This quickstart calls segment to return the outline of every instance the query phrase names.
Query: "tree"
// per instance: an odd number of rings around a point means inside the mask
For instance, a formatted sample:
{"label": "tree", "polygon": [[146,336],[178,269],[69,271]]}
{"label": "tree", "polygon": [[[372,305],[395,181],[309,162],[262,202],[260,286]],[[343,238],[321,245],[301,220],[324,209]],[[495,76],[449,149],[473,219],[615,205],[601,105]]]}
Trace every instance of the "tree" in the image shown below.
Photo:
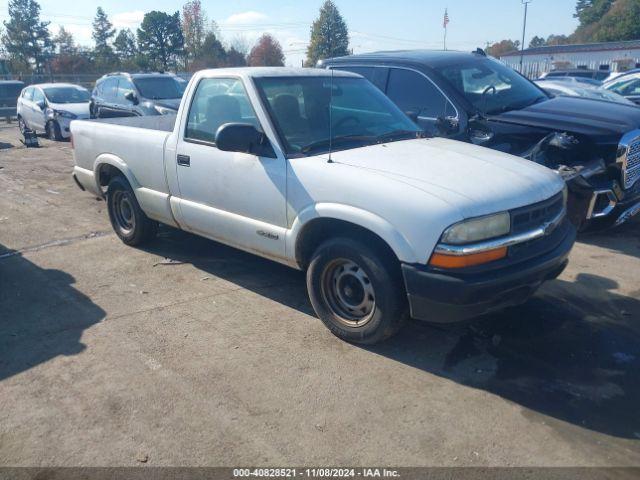
{"label": "tree", "polygon": [[569,37],[565,35],[554,35],[552,34],[547,38],[546,43],[549,46],[565,45],[571,43]]}
{"label": "tree", "polygon": [[110,43],[114,36],[116,31],[102,7],[98,7],[92,25],[93,28],[92,37],[95,43],[94,53],[94,57],[97,69],[101,71],[112,69],[117,63],[117,59],[111,46]]}
{"label": "tree", "polygon": [[200,0],[190,0],[183,6],[182,17],[182,28],[184,39],[184,46],[187,63],[201,55],[207,33],[205,26],[207,22],[206,15],[202,8]]}
{"label": "tree", "polygon": [[574,17],[579,19],[580,23],[580,26],[585,27],[601,20],[608,11],[614,2],[614,0],[578,0]]}
{"label": "tree", "polygon": [[71,55],[75,54],[77,50],[75,42],[74,36],[61,25],[59,28],[58,34],[54,37],[53,42],[56,52],[60,55]]}
{"label": "tree", "polygon": [[640,0],[592,0],[588,1],[584,0],[578,2],[576,14],[580,20],[580,25],[570,39],[574,42],[599,42],[633,40],[640,38],[640,24],[638,20],[640,13]]}
{"label": "tree", "polygon": [[318,60],[339,56],[349,55],[349,37],[347,25],[332,0],[326,0],[322,6],[318,17],[312,25],[310,43],[307,49],[307,59],[306,64],[309,66],[315,66]]}
{"label": "tree", "polygon": [[547,43],[545,39],[541,37],[535,36],[531,39],[529,46],[529,48],[535,48],[539,47],[546,46]]}
{"label": "tree", "polygon": [[175,67],[179,56],[183,53],[184,43],[184,39],[181,27],[179,11],[171,15],[158,11],[151,11],[145,15],[142,23],[140,27],[137,31],[138,43],[141,51],[146,51],[151,62],[165,71],[170,67]]}
{"label": "tree", "polygon": [[249,53],[247,60],[248,66],[284,66],[285,57],[280,44],[276,39],[266,32],[258,40]]}
{"label": "tree", "polygon": [[519,50],[520,46],[520,42],[517,40],[515,41],[506,39],[493,44],[485,50],[487,54],[495,57],[499,57],[507,53]]}
{"label": "tree", "polygon": [[130,29],[121,29],[118,33],[114,41],[113,45],[116,56],[121,60],[129,60],[136,57],[138,53],[135,36]]}
{"label": "tree", "polygon": [[247,65],[246,55],[242,51],[237,50],[235,46],[231,46],[227,52],[226,56],[226,60],[225,65],[231,67],[241,67]]}
{"label": "tree", "polygon": [[190,67],[193,70],[198,70],[208,68],[213,68],[225,66],[227,59],[227,53],[223,45],[217,36],[214,27],[205,36],[201,50],[198,56],[192,60]]}
{"label": "tree", "polygon": [[40,5],[34,0],[9,0],[8,6],[9,20],[4,22],[5,32],[2,36],[2,41],[8,55],[14,60],[21,63],[25,66],[33,66],[36,73],[43,73],[45,64],[52,52],[53,46],[48,28],[49,22],[40,22]]}

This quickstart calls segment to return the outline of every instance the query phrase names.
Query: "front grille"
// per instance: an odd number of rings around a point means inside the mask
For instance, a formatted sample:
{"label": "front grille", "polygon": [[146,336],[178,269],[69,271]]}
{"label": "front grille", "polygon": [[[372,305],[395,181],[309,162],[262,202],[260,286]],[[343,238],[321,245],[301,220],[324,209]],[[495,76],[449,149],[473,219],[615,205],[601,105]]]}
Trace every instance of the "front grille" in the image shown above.
{"label": "front grille", "polygon": [[556,218],[562,212],[564,205],[563,192],[560,193],[545,201],[532,205],[511,211],[512,225],[511,232],[516,234],[533,230]]}
{"label": "front grille", "polygon": [[624,189],[630,189],[640,178],[640,137],[637,137],[629,143],[624,154],[624,158],[622,162],[622,172]]}

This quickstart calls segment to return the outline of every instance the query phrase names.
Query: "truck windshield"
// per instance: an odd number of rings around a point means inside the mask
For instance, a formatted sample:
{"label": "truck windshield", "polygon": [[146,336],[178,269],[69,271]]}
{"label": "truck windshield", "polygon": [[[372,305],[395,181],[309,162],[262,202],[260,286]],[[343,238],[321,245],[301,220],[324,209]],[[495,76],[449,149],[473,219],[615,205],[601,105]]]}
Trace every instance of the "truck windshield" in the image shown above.
{"label": "truck windshield", "polygon": [[52,87],[43,89],[45,95],[50,103],[59,104],[86,103],[90,101],[91,94],[85,89],[81,87],[76,87],[69,86],[65,87]]}
{"label": "truck windshield", "polygon": [[284,142],[287,153],[297,156],[314,155],[332,150],[343,150],[377,143],[415,138],[422,136],[421,130],[379,90],[363,78],[358,78],[321,76],[323,77],[266,77],[256,79],[256,85]]}
{"label": "truck windshield", "polygon": [[134,84],[144,98],[155,100],[180,99],[185,89],[172,77],[160,77],[154,77],[138,78],[134,79]]}
{"label": "truck windshield", "polygon": [[466,62],[458,63],[452,65],[434,66],[435,70],[456,90],[462,95],[479,111],[488,115],[502,113],[507,111],[521,109],[548,99],[546,95],[531,82],[500,62],[492,59],[483,58]]}

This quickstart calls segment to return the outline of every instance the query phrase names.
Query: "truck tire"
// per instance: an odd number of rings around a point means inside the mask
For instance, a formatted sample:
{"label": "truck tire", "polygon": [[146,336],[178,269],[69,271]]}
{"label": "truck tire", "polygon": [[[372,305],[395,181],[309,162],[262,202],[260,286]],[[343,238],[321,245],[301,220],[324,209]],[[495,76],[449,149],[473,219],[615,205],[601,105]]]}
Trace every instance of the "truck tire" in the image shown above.
{"label": "truck tire", "polygon": [[113,228],[120,239],[126,244],[130,246],[136,246],[141,245],[155,237],[158,227],[157,223],[147,217],[140,207],[134,193],[127,180],[123,177],[118,175],[112,178],[108,185],[107,196],[107,201],[109,217]]}
{"label": "truck tire", "polygon": [[362,344],[374,344],[385,340],[397,333],[407,316],[406,295],[401,276],[393,260],[361,242],[348,238],[335,238],[322,243],[314,253],[307,271],[307,286],[311,302],[316,313],[333,334],[345,341]]}

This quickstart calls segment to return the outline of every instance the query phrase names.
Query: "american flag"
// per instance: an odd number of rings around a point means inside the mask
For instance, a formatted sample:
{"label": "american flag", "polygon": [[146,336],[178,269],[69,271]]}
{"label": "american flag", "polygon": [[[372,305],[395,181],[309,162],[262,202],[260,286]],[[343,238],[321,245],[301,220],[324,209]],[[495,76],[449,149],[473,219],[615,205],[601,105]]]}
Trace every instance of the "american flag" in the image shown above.
{"label": "american flag", "polygon": [[449,25],[450,21],[448,14],[448,9],[445,9],[443,24],[443,28],[445,28],[446,30],[448,23]]}

